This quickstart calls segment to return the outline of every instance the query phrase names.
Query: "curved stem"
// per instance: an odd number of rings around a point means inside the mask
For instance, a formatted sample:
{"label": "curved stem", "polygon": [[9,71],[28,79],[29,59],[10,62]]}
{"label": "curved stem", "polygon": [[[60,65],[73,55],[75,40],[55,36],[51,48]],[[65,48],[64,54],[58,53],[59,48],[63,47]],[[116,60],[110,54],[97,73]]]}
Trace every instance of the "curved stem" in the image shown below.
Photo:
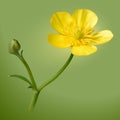
{"label": "curved stem", "polygon": [[64,71],[71,61],[73,57],[73,53],[72,55],[71,53],[68,59],[59,71],[53,76],[52,77],[52,78],[43,83],[38,89],[35,81],[31,70],[29,66],[22,55],[23,54],[19,55],[21,54],[17,54],[17,56],[22,62],[26,68],[32,83],[33,87],[35,91],[34,90],[34,95],[30,105],[29,110],[32,110],[34,108],[38,98],[40,91],[49,84],[53,81]]}
{"label": "curved stem", "polygon": [[68,59],[59,71],[50,79],[42,84],[38,89],[39,92],[45,87],[53,81],[64,71],[71,61],[73,57],[73,53],[72,55],[71,53]]}
{"label": "curved stem", "polygon": [[22,55],[23,54],[19,55],[18,53],[17,57],[21,60],[25,67],[28,73],[33,86],[33,89],[37,91],[37,86],[34,79],[32,72],[28,64]]}

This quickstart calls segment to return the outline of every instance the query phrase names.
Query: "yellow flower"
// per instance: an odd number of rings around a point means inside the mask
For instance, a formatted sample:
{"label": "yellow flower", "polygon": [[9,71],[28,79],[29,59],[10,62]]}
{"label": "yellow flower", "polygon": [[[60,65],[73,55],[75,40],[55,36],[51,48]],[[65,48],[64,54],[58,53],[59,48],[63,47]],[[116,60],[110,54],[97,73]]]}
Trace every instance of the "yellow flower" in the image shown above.
{"label": "yellow flower", "polygon": [[95,13],[90,10],[86,9],[79,9],[75,11],[74,12],[71,16],[68,12],[58,12],[52,15],[50,22],[53,27],[59,34],[49,34],[48,36],[48,40],[52,45],[57,47],[60,48],[64,48],[71,47],[71,51],[73,55],[81,56],[88,55],[89,55],[97,51],[97,47],[94,45],[103,44],[111,40],[113,36],[112,32],[109,30],[105,30],[95,33],[93,29],[97,22],[98,18]]}

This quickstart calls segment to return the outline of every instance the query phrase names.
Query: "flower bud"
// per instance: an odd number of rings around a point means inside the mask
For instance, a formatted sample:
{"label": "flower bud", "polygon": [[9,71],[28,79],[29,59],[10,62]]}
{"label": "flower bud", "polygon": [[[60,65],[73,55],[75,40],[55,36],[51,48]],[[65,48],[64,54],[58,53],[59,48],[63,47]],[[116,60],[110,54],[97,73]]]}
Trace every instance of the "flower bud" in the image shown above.
{"label": "flower bud", "polygon": [[16,55],[16,53],[17,55],[21,47],[18,41],[14,39],[10,42],[9,46],[8,50],[9,48],[9,53],[14,54]]}

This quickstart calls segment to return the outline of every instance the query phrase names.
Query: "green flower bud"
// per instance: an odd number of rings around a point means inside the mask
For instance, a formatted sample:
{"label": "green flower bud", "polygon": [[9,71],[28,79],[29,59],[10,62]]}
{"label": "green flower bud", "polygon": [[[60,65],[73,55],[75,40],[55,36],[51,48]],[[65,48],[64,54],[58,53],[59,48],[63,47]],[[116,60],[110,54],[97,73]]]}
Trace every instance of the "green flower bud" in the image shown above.
{"label": "green flower bud", "polygon": [[21,47],[18,41],[14,39],[10,42],[9,46],[8,50],[9,48],[9,53],[14,54],[16,55],[16,53],[17,55]]}

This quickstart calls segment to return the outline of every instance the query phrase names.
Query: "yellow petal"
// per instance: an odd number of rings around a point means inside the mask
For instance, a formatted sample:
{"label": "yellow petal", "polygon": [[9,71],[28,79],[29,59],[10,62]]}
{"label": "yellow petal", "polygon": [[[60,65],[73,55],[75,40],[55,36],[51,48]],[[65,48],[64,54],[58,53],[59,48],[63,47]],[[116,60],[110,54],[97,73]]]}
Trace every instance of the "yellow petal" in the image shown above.
{"label": "yellow petal", "polygon": [[67,36],[60,35],[54,34],[49,34],[48,36],[48,40],[50,43],[51,44],[56,47],[61,48],[65,48],[70,47],[72,42],[72,38],[71,38]]}
{"label": "yellow petal", "polygon": [[99,32],[93,35],[93,38],[92,43],[97,45],[98,44],[103,44],[111,40],[113,36],[112,32],[109,30],[106,30]]}
{"label": "yellow petal", "polygon": [[71,15],[67,12],[58,12],[54,14],[53,14],[51,19],[50,22],[54,29],[56,29],[56,31],[58,31],[60,33],[66,35],[64,34],[69,34],[70,27],[73,22],[73,19]]}
{"label": "yellow petal", "polygon": [[94,46],[86,45],[82,45],[80,46],[73,46],[72,49],[72,54],[79,56],[84,56],[89,55],[97,51],[97,48]]}
{"label": "yellow petal", "polygon": [[95,13],[90,10],[86,9],[80,9],[76,10],[73,14],[73,17],[76,22],[77,26],[81,29],[89,29],[94,27],[97,22],[98,19]]}

